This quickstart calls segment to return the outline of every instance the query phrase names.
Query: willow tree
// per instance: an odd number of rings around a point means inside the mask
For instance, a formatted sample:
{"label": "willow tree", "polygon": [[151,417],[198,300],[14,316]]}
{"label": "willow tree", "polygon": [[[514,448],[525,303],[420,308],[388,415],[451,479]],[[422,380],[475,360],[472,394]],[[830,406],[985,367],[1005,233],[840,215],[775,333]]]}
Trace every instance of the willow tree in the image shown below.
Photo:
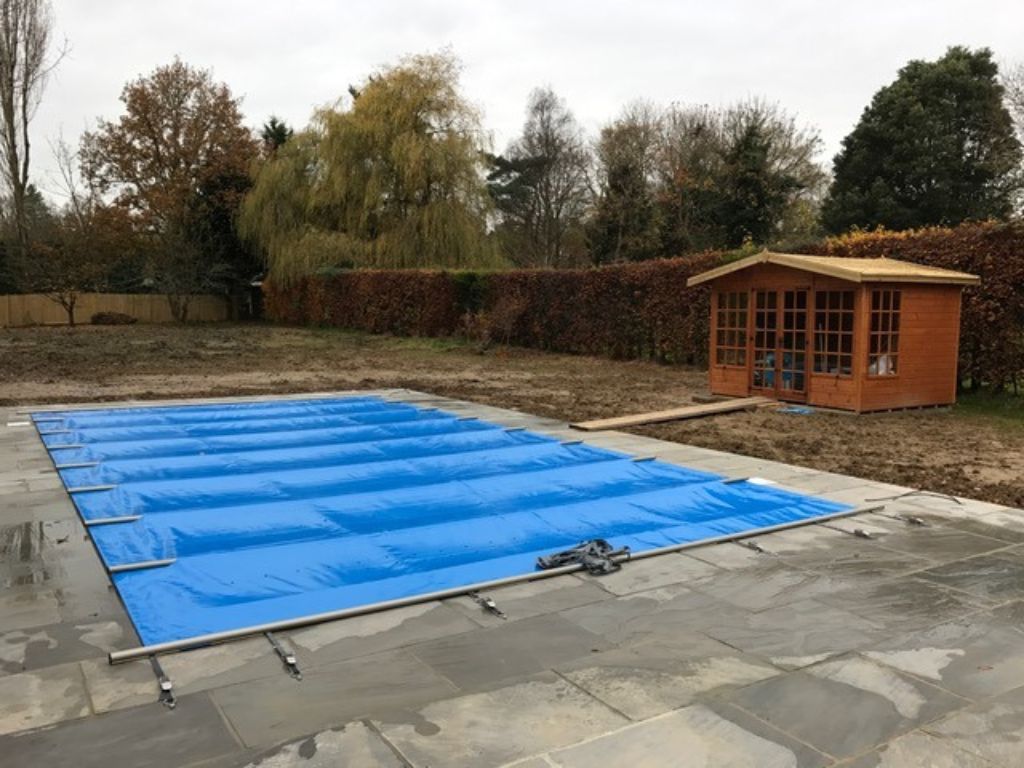
{"label": "willow tree", "polygon": [[478,111],[459,93],[459,64],[451,55],[412,56],[369,77],[360,87],[350,89],[351,98],[343,105],[319,112],[308,130],[298,134],[258,169],[254,186],[243,207],[240,223],[243,234],[258,244],[266,254],[272,277],[287,279],[325,268],[342,266],[409,267],[465,267],[491,264],[494,257],[485,235],[488,199],[483,176],[482,131]]}

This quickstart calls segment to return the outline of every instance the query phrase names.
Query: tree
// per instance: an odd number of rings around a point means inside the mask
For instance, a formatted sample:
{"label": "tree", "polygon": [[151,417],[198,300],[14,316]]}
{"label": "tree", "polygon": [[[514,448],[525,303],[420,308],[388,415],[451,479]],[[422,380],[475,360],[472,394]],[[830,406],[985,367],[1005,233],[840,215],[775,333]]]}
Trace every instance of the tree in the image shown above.
{"label": "tree", "polygon": [[672,105],[664,116],[658,152],[657,173],[657,194],[662,225],[660,236],[662,253],[670,255],[724,247],[724,236],[720,230],[717,214],[719,205],[719,180],[721,175],[722,149],[724,142],[721,111],[705,106]]}
{"label": "tree", "polygon": [[508,258],[518,263],[541,266],[563,266],[574,261],[567,252],[572,234],[581,232],[582,218],[591,197],[587,174],[588,155],[582,132],[565,103],[549,87],[533,90],[530,97],[522,136],[511,144],[505,156],[491,159],[490,189],[503,225]]}
{"label": "tree", "polygon": [[718,215],[727,248],[737,248],[746,242],[765,243],[779,234],[787,211],[800,193],[813,189],[823,176],[812,158],[818,143],[816,134],[791,143],[787,141],[800,134],[794,126],[778,119],[778,113],[771,107],[753,102],[725,114]]}
{"label": "tree", "polygon": [[126,85],[121,97],[126,112],[115,122],[101,120],[96,130],[84,135],[81,150],[83,174],[99,192],[113,195],[115,205],[125,208],[152,239],[147,268],[156,288],[167,295],[176,319],[186,320],[190,298],[198,293],[229,288],[241,270],[233,269],[232,258],[248,258],[241,245],[225,249],[223,235],[234,230],[216,221],[232,219],[248,186],[248,173],[259,149],[256,140],[242,122],[239,104],[226,85],[214,82],[210,72],[176,61]]}
{"label": "tree", "polygon": [[0,0],[0,173],[10,193],[17,243],[23,251],[29,243],[27,203],[31,149],[29,126],[41,99],[48,75],[56,62],[48,60],[53,21],[49,0]]}
{"label": "tree", "polygon": [[285,280],[320,270],[357,265],[384,267],[466,267],[492,263],[484,227],[490,206],[483,178],[482,132],[478,114],[459,92],[459,63],[449,54],[412,56],[369,77],[360,87],[351,89],[348,103],[316,114],[313,125],[284,144],[274,157],[261,166],[240,215],[240,231],[264,252],[273,278]]}
{"label": "tree", "polygon": [[30,184],[27,196],[31,239],[27,258],[22,264],[22,285],[45,295],[64,309],[70,326],[76,325],[75,312],[80,293],[105,289],[111,269],[129,250],[131,223],[123,212],[104,206],[94,190],[82,186],[75,170],[77,159],[65,143],[61,140],[53,150],[66,202],[61,210],[53,212]]}
{"label": "tree", "polygon": [[1005,103],[1013,121],[1019,139],[1024,141],[1024,61],[1004,67],[1000,73],[1000,82],[1004,89]]}
{"label": "tree", "polygon": [[290,139],[294,134],[294,130],[284,122],[272,114],[268,121],[264,123],[260,131],[260,138],[262,142],[264,154],[269,156],[273,154]]}
{"label": "tree", "polygon": [[775,104],[755,99],[720,108],[672,106],[664,118],[658,166],[658,194],[662,225],[662,251],[670,254],[725,247],[735,248],[747,240],[764,243],[802,233],[808,217],[799,215],[818,200],[825,175],[815,159],[821,143],[816,130],[798,125],[797,120]]}
{"label": "tree", "polygon": [[602,129],[596,148],[598,191],[594,212],[589,224],[589,241],[592,260],[596,263],[643,260],[659,255],[660,214],[655,194],[657,159],[662,122],[661,116],[652,105],[637,103],[627,108],[617,120]]}
{"label": "tree", "polygon": [[955,225],[966,220],[1001,219],[1011,214],[1014,199],[1021,186],[1021,145],[1003,100],[1004,94],[990,50],[984,48],[973,51],[963,47],[952,47],[934,63],[915,59],[902,68],[894,82],[878,91],[834,159],[834,179],[822,211],[823,224],[831,232],[842,232],[853,227],[903,229],[935,225]]}

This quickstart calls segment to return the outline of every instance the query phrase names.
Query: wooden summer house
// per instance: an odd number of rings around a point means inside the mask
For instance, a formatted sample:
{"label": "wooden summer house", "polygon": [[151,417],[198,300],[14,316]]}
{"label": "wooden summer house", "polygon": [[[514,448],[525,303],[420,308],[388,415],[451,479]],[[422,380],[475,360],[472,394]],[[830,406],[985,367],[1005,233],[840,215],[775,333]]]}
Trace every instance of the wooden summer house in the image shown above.
{"label": "wooden summer house", "polygon": [[712,393],[737,396],[762,395],[788,401],[861,412],[910,407],[949,404],[955,401],[961,298],[962,288],[980,282],[974,275],[884,258],[870,259],[783,254],[766,251],[689,278],[688,286],[711,283],[710,386]]}

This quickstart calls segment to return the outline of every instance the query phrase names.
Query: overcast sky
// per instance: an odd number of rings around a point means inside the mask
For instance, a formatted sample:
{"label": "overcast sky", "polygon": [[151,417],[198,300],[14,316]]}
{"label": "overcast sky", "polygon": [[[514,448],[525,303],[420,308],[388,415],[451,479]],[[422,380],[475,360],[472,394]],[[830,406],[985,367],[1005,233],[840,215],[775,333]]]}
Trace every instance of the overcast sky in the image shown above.
{"label": "overcast sky", "polygon": [[593,133],[632,99],[719,105],[754,95],[774,100],[820,131],[825,144],[821,159],[828,162],[874,92],[889,81],[909,58],[936,58],[950,45],[989,46],[1001,61],[1024,61],[1024,3],[1019,0],[819,0],[699,0],[687,2],[576,0],[292,0],[288,2],[256,0],[53,0],[58,33],[72,48],[53,77],[35,121],[34,177],[46,191],[56,191],[49,142],[61,134],[72,142],[99,117],[114,118],[120,113],[119,93],[125,82],[179,57],[193,65],[209,68],[239,96],[248,122],[255,128],[272,113],[297,126],[305,125],[314,107],[331,102],[376,68],[405,54],[451,48],[464,62],[463,90],[481,109],[499,151],[519,131],[528,94],[537,85],[550,85],[565,99],[585,129]]}

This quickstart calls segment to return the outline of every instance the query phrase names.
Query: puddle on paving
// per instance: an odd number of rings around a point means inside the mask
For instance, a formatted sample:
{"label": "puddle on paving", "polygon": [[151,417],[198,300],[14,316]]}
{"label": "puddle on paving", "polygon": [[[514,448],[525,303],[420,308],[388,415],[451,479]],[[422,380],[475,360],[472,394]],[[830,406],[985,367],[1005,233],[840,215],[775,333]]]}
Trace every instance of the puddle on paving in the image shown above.
{"label": "puddle on paving", "polygon": [[104,571],[80,522],[76,520],[59,520],[55,521],[28,522],[0,527],[0,586],[6,588],[44,586],[50,589],[58,589],[63,586],[79,588],[83,585],[106,583]]}

